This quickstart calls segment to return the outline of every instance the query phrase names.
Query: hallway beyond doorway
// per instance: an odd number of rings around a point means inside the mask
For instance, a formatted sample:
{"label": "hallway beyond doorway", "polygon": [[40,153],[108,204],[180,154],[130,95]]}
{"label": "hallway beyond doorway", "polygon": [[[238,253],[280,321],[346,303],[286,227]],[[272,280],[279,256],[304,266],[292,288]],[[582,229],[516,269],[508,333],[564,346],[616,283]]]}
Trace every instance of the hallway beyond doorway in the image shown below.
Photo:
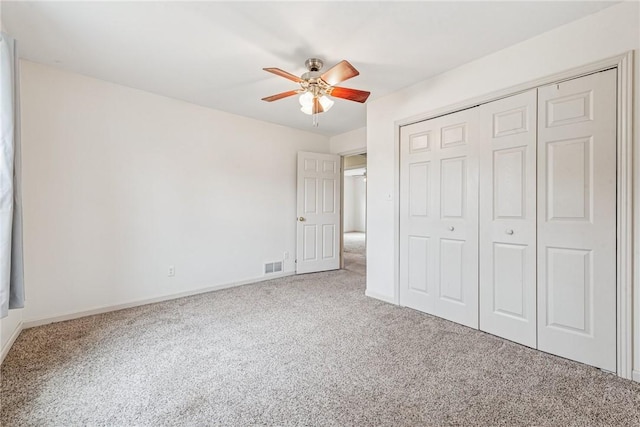
{"label": "hallway beyond doorway", "polygon": [[360,274],[365,275],[366,273],[366,246],[365,242],[366,238],[366,233],[360,232],[346,232],[344,235],[344,269]]}

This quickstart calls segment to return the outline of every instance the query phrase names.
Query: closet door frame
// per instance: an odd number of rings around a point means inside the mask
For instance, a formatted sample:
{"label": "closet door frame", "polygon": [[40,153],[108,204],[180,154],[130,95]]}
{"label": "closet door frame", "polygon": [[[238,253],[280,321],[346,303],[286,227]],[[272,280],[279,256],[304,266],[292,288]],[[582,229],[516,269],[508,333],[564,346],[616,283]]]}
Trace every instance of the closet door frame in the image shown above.
{"label": "closet door frame", "polygon": [[[504,89],[394,122],[395,132],[394,150],[396,158],[394,175],[395,179],[395,193],[400,195],[400,127],[430,119],[504,98],[546,85],[573,79],[597,72],[612,69],[617,70],[617,129],[616,144],[617,152],[616,243],[616,287],[617,365],[616,374],[623,378],[640,381],[640,339],[634,343],[632,334],[634,327],[633,274],[632,230],[633,214],[632,194],[634,189],[632,169],[633,159],[633,135],[632,131],[633,119],[633,50],[626,53]],[[400,201],[397,196],[394,201],[394,236],[395,288],[394,303],[399,305],[400,279]],[[640,295],[636,295],[635,312],[636,318],[635,329],[640,332]],[[635,364],[637,370],[633,371],[634,363],[634,344],[636,357]]]}

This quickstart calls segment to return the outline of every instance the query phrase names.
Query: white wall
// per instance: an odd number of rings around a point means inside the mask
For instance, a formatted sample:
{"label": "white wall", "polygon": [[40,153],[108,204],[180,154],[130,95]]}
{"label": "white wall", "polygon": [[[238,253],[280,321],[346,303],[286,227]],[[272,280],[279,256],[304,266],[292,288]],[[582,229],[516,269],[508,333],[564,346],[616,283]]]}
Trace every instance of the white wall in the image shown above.
{"label": "white wall", "polygon": [[[397,280],[397,236],[395,232],[398,206],[396,202],[398,153],[395,144],[395,122],[493,92],[623,53],[640,48],[639,6],[638,2],[627,2],[607,8],[602,11],[432,78],[419,84],[388,96],[369,102],[367,110],[368,196],[367,294],[385,300],[397,302],[396,286]],[[639,147],[638,140],[640,126],[638,102],[640,91],[639,54],[635,51],[635,147]],[[640,174],[635,174],[635,248],[640,246]],[[636,331],[640,343],[640,286],[636,286]],[[635,149],[635,171],[640,170],[640,149]],[[640,345],[635,352],[635,369],[640,370]],[[636,271],[640,271],[640,255],[636,254]]]}
{"label": "white wall", "polygon": [[344,176],[344,232],[366,232],[366,184],[363,176]]}
{"label": "white wall", "polygon": [[367,127],[363,127],[342,134],[336,135],[330,138],[330,152],[333,154],[338,154],[342,155],[347,154],[362,153],[366,151],[367,141]]}
{"label": "white wall", "polygon": [[351,232],[355,231],[354,224],[355,220],[354,203],[353,204],[354,196],[354,181],[355,177],[351,176],[344,176],[344,191],[343,202],[344,204],[343,208],[344,212],[343,221],[343,232]]}
{"label": "white wall", "polygon": [[[295,255],[296,205],[296,151],[328,152],[329,142],[326,137],[213,110],[25,61],[22,65],[22,109],[24,173],[24,221],[26,294],[25,323],[65,315],[262,278],[264,261],[282,260],[284,250]],[[294,272],[293,256],[285,264],[285,272]],[[175,265],[175,277],[167,277],[168,266]]]}
{"label": "white wall", "polygon": [[354,231],[362,232],[366,232],[366,183],[363,176],[356,176],[353,181],[354,189],[354,197],[353,201],[354,215]]}

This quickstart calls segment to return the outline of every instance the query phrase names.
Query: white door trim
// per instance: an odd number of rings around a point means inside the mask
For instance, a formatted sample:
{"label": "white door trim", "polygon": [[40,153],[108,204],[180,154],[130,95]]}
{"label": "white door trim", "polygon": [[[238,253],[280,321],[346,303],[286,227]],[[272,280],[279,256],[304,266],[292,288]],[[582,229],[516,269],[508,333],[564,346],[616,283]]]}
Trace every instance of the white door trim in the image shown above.
{"label": "white door trim", "polygon": [[[640,381],[640,371],[633,371],[633,278],[633,254],[632,250],[633,236],[633,166],[633,128],[633,50],[622,54],[497,91],[394,122],[394,151],[396,156],[394,176],[394,188],[396,194],[400,195],[400,128],[406,125],[430,119],[490,102],[542,86],[575,78],[612,68],[617,68],[618,113],[617,119],[617,245],[617,373],[620,377]],[[399,196],[394,199],[394,303],[399,305],[400,269],[400,205]],[[636,296],[638,300],[636,307],[638,314],[637,327],[640,331],[640,296]]]}

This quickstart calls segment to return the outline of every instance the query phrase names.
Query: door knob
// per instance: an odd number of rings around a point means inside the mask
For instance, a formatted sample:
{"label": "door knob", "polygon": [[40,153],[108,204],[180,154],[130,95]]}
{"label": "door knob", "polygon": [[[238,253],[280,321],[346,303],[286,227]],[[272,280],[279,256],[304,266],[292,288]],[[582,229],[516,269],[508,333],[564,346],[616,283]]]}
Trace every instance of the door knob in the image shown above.
{"label": "door knob", "polygon": [[300,217],[297,219],[301,222],[304,222],[306,219],[304,217]]}
{"label": "door knob", "polygon": [[511,229],[507,229],[505,232],[507,233],[505,234],[512,235],[514,234],[514,231]]}
{"label": "door knob", "polygon": [[450,226],[449,229],[450,231],[454,231],[454,227],[452,226]]}

